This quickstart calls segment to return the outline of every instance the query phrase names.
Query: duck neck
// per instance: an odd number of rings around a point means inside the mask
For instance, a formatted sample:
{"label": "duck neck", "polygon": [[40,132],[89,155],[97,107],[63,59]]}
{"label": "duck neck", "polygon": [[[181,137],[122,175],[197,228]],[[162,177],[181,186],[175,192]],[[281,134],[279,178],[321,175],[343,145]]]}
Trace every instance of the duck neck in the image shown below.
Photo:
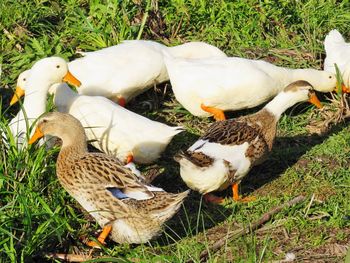
{"label": "duck neck", "polygon": [[68,113],[70,108],[72,104],[76,99],[76,98],[80,95],[75,92],[65,83],[60,83],[62,84],[57,84],[53,85],[50,89],[50,93],[54,93],[54,103],[60,113],[61,112]]}
{"label": "duck neck", "polygon": [[260,134],[264,137],[270,151],[272,148],[276,133],[277,121],[276,116],[267,109],[263,107],[263,109],[254,114],[240,117],[242,119],[255,129],[260,132]]}
{"label": "duck neck", "polygon": [[308,68],[309,69],[288,69],[284,68],[286,69],[288,73],[288,77],[286,78],[286,82],[284,83],[284,87],[288,85],[293,82],[300,80],[304,80],[308,82],[313,86],[319,86],[320,78],[323,75],[320,75],[322,71],[317,70]]}
{"label": "duck neck", "polygon": [[271,101],[267,104],[264,108],[274,115],[277,123],[280,118],[282,113],[295,104],[299,101],[301,101],[295,98],[284,92],[281,92]]}
{"label": "duck neck", "polygon": [[26,93],[25,97],[21,111],[23,111],[24,116],[27,116],[28,120],[34,121],[32,120],[34,120],[44,113],[45,113],[46,109],[47,94],[46,91],[40,90],[34,90]]}
{"label": "duck neck", "polygon": [[304,80],[309,82],[313,85],[316,83],[315,78],[319,78],[319,73],[317,70],[311,69],[291,69],[289,68],[276,66],[261,60],[256,63],[259,63],[262,68],[263,66],[263,70],[267,72],[272,78],[280,81],[280,83],[278,91],[279,91],[283,90],[286,86],[293,82],[300,80]]}
{"label": "duck neck", "polygon": [[83,130],[75,130],[70,132],[72,133],[61,137],[62,142],[62,146],[58,157],[60,160],[65,159],[74,159],[79,156],[80,156],[88,151],[87,149],[87,145],[85,133],[83,129],[84,128],[80,128]]}

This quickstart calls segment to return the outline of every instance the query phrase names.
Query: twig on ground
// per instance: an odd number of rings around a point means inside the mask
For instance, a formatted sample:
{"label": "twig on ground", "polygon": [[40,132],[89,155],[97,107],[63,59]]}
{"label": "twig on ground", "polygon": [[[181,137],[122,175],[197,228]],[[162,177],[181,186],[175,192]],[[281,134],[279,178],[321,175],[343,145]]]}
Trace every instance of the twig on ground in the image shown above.
{"label": "twig on ground", "polygon": [[184,15],[182,15],[178,24],[175,30],[175,32],[174,30],[171,34],[171,39],[174,39],[178,33],[182,25]]}
{"label": "twig on ground", "polygon": [[315,260],[324,260],[332,258],[336,258],[340,257],[336,255],[324,254],[314,254],[316,255],[311,255],[300,258],[301,261],[312,260],[312,261]]}
{"label": "twig on ground", "polygon": [[[0,27],[3,27],[3,31],[6,36],[9,40],[14,40],[14,37],[5,27],[4,28],[0,22]],[[22,52],[23,50],[22,46],[20,44],[16,43],[15,46],[18,51]]]}
{"label": "twig on ground", "polygon": [[315,196],[314,192],[309,203],[304,214],[304,217],[307,217],[309,211],[313,203]]}
{"label": "twig on ground", "polygon": [[140,27],[137,37],[137,40],[140,40],[146,23],[149,15],[149,13],[151,6],[151,1],[149,1],[151,0],[147,1],[147,3],[145,11],[143,15],[142,21]]}
{"label": "twig on ground", "polygon": [[57,253],[48,253],[50,254],[46,254],[45,256],[52,259],[61,259],[67,262],[83,262],[88,260],[92,260],[94,258],[90,255],[69,254]]}
{"label": "twig on ground", "polygon": [[262,233],[272,230],[270,229],[275,229],[280,227],[284,225],[285,222],[283,221],[281,222],[279,222],[276,224],[265,226],[261,228],[256,231],[258,233]]}
{"label": "twig on ground", "polygon": [[[245,234],[252,232],[265,223],[271,219],[271,217],[281,211],[283,209],[292,206],[305,200],[305,196],[301,195],[299,196],[298,196],[286,203],[278,206],[266,213],[258,220],[252,223],[249,228],[242,228],[228,233],[212,245],[208,247],[208,249],[203,250],[200,255],[200,262],[206,262],[209,256],[209,253],[214,253],[220,249],[227,243],[231,240],[235,238],[237,238]],[[191,262],[191,259],[190,261],[187,262]]]}

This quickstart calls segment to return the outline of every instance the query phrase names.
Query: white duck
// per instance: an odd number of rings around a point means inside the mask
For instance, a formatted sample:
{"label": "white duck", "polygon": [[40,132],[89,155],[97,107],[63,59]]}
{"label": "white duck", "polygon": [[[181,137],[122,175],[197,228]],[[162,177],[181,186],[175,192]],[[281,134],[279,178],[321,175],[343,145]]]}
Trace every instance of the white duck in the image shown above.
{"label": "white duck", "polygon": [[214,119],[221,120],[226,119],[223,111],[230,110],[236,110],[254,107],[270,99],[280,92],[286,86],[294,81],[303,80],[310,82],[318,91],[327,92],[334,90],[336,83],[336,78],[334,74],[313,69],[291,69],[277,66],[261,60],[253,60],[235,57],[195,59],[176,58],[167,53],[164,58],[170,79],[173,91],[177,100],[191,113],[196,116],[207,116],[214,115]]}
{"label": "white duck", "polygon": [[350,92],[349,86],[350,88],[350,43],[346,43],[342,35],[335,29],[329,32],[325,39],[324,44],[325,49],[326,53],[326,57],[324,63],[324,70],[331,72],[336,73],[336,70],[334,64],[338,64],[337,65],[342,75],[345,86],[343,84],[343,92]]}
{"label": "white duck", "polygon": [[[93,146],[128,163],[132,161],[139,163],[150,163],[157,159],[175,135],[183,131],[183,127],[171,127],[165,124],[151,120],[128,110],[104,97],[80,95],[69,88],[67,84],[63,83],[47,87],[42,90],[42,96],[46,97],[48,92],[54,94],[54,102],[59,112],[68,113],[78,119],[85,128],[86,136]],[[22,78],[31,74],[30,69],[21,74]],[[32,101],[32,105],[39,105],[37,101]],[[41,102],[45,107],[46,99],[45,103]]]}
{"label": "white duck", "polygon": [[179,57],[193,58],[212,57],[225,57],[226,55],[219,49],[203,42],[193,42],[173,47],[169,47],[153,41],[139,40],[132,40],[130,41],[125,41],[118,45],[91,52],[83,53],[85,56],[69,63],[69,67],[72,73],[78,77],[81,81],[82,85],[78,92],[85,95],[97,95],[106,97],[122,105],[134,97],[156,84],[169,80],[165,65],[164,64],[162,50],[165,50],[174,56]]}
{"label": "white duck", "polygon": [[276,125],[282,113],[287,109],[297,103],[308,100],[318,107],[322,107],[316,96],[312,86],[307,81],[296,81],[289,85],[261,110],[254,114],[234,119],[216,122],[211,125],[206,133],[193,144],[186,152],[178,154],[175,159],[180,165],[180,174],[185,183],[192,189],[200,192],[205,195],[206,200],[213,202],[221,202],[221,199],[208,193],[213,191],[226,189],[230,185],[232,185],[233,195],[233,200],[240,200],[238,193],[238,185],[244,176],[247,175],[250,169],[257,164],[263,162],[267,154],[271,151],[276,133]]}
{"label": "white duck", "polygon": [[45,58],[38,61],[33,65],[30,76],[23,74],[20,75],[17,82],[17,87],[14,95],[11,101],[11,105],[17,102],[18,98],[24,94],[19,85],[26,82],[26,96],[18,114],[11,121],[9,125],[16,143],[19,148],[26,144],[27,138],[27,133],[35,120],[46,111],[46,93],[43,91],[55,84],[64,82],[68,82],[79,87],[80,83],[68,70],[67,64],[65,60],[59,57],[48,57],[50,58]]}

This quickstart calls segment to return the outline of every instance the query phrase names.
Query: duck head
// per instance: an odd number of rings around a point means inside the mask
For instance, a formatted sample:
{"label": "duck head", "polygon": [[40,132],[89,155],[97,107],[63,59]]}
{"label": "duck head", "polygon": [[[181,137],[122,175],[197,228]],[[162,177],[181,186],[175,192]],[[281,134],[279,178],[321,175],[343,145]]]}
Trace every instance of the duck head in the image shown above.
{"label": "duck head", "polygon": [[336,86],[337,84],[337,80],[335,74],[331,73],[332,72],[323,71],[312,69],[308,69],[303,72],[304,73],[302,78],[299,78],[308,82],[313,86],[315,90],[322,92],[332,92]]}
{"label": "duck head", "polygon": [[282,91],[271,101],[264,107],[279,119],[282,113],[290,107],[300,102],[305,102],[307,101],[313,104],[318,108],[322,108],[322,104],[317,97],[313,87],[309,82],[301,80],[292,83],[285,87],[283,91]]}
{"label": "duck head", "polygon": [[68,66],[65,60],[59,57],[48,57],[50,58],[45,58],[38,61],[34,64],[30,71],[28,70],[20,74],[17,82],[17,86],[16,91],[10,103],[11,106],[16,103],[20,97],[24,95],[25,89],[28,93],[30,91],[32,92],[45,88],[45,92],[47,93],[49,88],[53,85],[57,83],[67,82],[73,85],[77,86],[81,85],[80,81],[71,74],[68,69]]}
{"label": "duck head", "polygon": [[49,135],[61,138],[62,140],[62,147],[67,146],[65,145],[73,144],[79,141],[78,137],[83,139],[82,141],[86,144],[85,134],[84,129],[80,122],[75,118],[69,114],[57,112],[49,112],[40,118],[37,123],[36,128],[34,133],[28,142],[28,144],[32,144],[45,135]]}
{"label": "duck head", "polygon": [[284,88],[283,92],[290,96],[292,101],[296,102],[294,103],[300,102],[307,101],[313,104],[318,108],[322,108],[323,107],[317,96],[315,91],[313,87],[309,82],[300,80],[292,83],[286,87]]}

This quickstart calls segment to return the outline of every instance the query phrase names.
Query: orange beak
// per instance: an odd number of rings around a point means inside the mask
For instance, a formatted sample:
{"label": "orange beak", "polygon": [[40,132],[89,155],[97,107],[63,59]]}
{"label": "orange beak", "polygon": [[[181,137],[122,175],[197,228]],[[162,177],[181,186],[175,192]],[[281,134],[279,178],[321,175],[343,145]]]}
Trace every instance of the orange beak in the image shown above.
{"label": "orange beak", "polygon": [[44,135],[40,129],[41,128],[37,127],[33,135],[28,142],[28,144],[32,144],[38,140],[39,139],[43,137]]}
{"label": "orange beak", "polygon": [[24,96],[25,92],[25,91],[18,86],[17,86],[14,94],[10,102],[10,104],[11,106],[16,103],[17,103],[19,99],[23,96]]}
{"label": "orange beak", "polygon": [[319,108],[319,109],[323,107],[323,106],[317,97],[315,93],[312,93],[309,99],[309,102],[313,104],[318,108]]}
{"label": "orange beak", "polygon": [[342,92],[345,93],[350,93],[350,89],[344,85],[344,82],[342,85]]}
{"label": "orange beak", "polygon": [[63,80],[64,82],[68,82],[68,83],[77,87],[79,87],[81,84],[81,82],[68,71],[64,77]]}

